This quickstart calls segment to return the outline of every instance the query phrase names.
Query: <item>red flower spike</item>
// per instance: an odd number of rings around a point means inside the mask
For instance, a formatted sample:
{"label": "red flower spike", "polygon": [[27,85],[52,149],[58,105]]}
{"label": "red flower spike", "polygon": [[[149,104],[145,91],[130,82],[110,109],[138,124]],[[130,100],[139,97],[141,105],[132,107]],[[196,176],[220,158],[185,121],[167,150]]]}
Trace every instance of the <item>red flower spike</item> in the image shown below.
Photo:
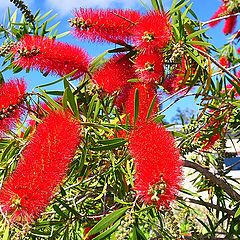
{"label": "red flower spike", "polygon": [[[136,89],[138,89],[139,96],[139,100],[138,115],[137,122],[142,122],[146,121],[148,111],[154,98],[157,94],[157,91],[155,85],[151,83],[147,84],[145,84],[138,82],[140,83],[133,83],[130,89],[125,90],[129,92],[128,93],[127,97],[122,99],[125,100],[126,98],[125,104],[123,101],[122,105],[124,106],[126,114],[130,114],[130,122],[133,123],[134,117],[134,101]],[[155,103],[152,110],[151,115],[152,117],[158,110],[158,99],[156,99]]]}
{"label": "red flower spike", "polygon": [[[227,11],[228,10],[226,5],[224,4],[222,5],[221,5],[211,18],[210,20],[215,20],[213,19],[218,18],[224,15]],[[210,26],[208,27],[213,27],[217,25],[221,20],[217,20],[215,21],[211,21],[208,25]]]}
{"label": "red flower spike", "polygon": [[80,142],[80,127],[78,122],[72,118],[69,113],[59,111],[57,112],[51,112],[38,127],[31,140],[23,152],[18,164],[15,170],[8,178],[0,191],[0,205],[3,213],[9,217],[11,222],[16,222],[20,224],[29,223],[40,216],[41,212],[45,209],[53,197],[57,187],[62,182],[66,175],[67,170],[70,163]]}
{"label": "red flower spike", "polygon": [[240,48],[237,49],[238,54],[240,54]]}
{"label": "red flower spike", "polygon": [[48,37],[25,35],[19,42],[16,47],[11,50],[15,55],[15,64],[24,68],[30,69],[34,69],[42,71],[47,73],[56,74],[60,76],[64,76],[70,73],[75,70],[77,70],[75,74],[71,77],[74,79],[78,78],[88,71],[89,57],[84,50],[79,47],[70,45],[66,43],[57,42],[56,40],[47,38]]}
{"label": "red flower spike", "polygon": [[168,43],[172,35],[169,21],[167,15],[157,11],[153,11],[142,17],[139,22],[133,29],[134,37],[134,41],[138,49],[154,49],[156,48],[161,49],[165,47]]}
{"label": "red flower spike", "polygon": [[223,66],[228,68],[229,66],[230,68],[230,63],[227,58],[226,56],[221,56],[219,59],[219,63]]}
{"label": "red flower spike", "polygon": [[23,103],[23,101],[25,97],[26,89],[26,85],[23,79],[15,79],[1,85],[0,86],[0,137],[2,137],[4,133],[12,128],[20,117],[23,110],[20,108]]}
{"label": "red flower spike", "polygon": [[223,32],[225,35],[233,33],[235,27],[237,22],[237,16],[232,16],[228,18],[225,20],[224,29],[223,27]]}
{"label": "red flower spike", "polygon": [[135,181],[135,188],[138,194],[145,203],[150,204],[156,204],[158,207],[163,206],[169,206],[169,203],[174,200],[179,189],[182,176],[182,162],[180,158],[179,150],[175,146],[173,137],[166,130],[163,125],[158,125],[154,122],[143,122],[130,133],[129,144],[129,151],[135,161],[136,170]]}
{"label": "red flower spike", "polygon": [[74,12],[75,18],[70,20],[71,26],[75,27],[73,34],[77,37],[81,39],[87,39],[91,41],[98,41],[102,42],[104,41],[111,42],[124,45],[131,39],[132,32],[131,30],[134,25],[139,21],[140,17],[140,12],[131,10],[113,9],[93,9],[91,8],[87,9],[81,8]]}
{"label": "red flower spike", "polygon": [[135,78],[135,72],[134,74],[133,64],[126,55],[120,54],[121,55],[116,55],[113,57],[98,70],[96,71],[92,77],[94,83],[96,84],[106,92],[111,94],[116,91],[120,90],[127,82],[130,79]]}
{"label": "red flower spike", "polygon": [[151,52],[145,51],[144,53],[140,53],[137,57],[135,64],[136,72],[141,80],[146,83],[153,82],[159,82],[161,77],[165,74],[164,73],[163,59],[162,55],[157,52],[158,51]]}

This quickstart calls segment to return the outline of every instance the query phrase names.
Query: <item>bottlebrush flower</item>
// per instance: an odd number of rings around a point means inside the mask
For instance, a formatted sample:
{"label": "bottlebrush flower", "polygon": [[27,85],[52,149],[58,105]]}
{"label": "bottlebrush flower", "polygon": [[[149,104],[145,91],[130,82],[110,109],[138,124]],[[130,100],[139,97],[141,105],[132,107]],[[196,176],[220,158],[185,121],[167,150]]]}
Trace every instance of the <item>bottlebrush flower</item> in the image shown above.
{"label": "bottlebrush flower", "polygon": [[40,216],[41,212],[45,209],[53,197],[57,187],[63,180],[66,175],[67,170],[70,163],[80,142],[80,130],[78,122],[71,117],[70,113],[57,111],[55,112],[51,112],[38,127],[31,140],[23,152],[15,171],[9,176],[0,191],[0,205],[3,213],[9,217],[11,222],[16,222],[20,224],[29,223]]}
{"label": "bottlebrush flower", "polygon": [[168,16],[158,11],[153,11],[142,17],[137,25],[133,28],[134,38],[133,38],[137,48],[142,49],[154,49],[156,48],[161,49],[165,47],[168,43],[171,37],[171,29],[170,24],[168,18]]}
{"label": "bottlebrush flower", "polygon": [[135,76],[134,70],[132,66],[133,66],[133,64],[129,59],[127,55],[119,54],[121,55],[116,55],[103,65],[100,69],[96,71],[92,77],[94,83],[96,84],[106,92],[108,93],[112,93],[119,90],[126,84],[128,80],[134,78]]}
{"label": "bottlebrush flower", "polygon": [[[228,1],[223,1],[223,3],[210,19],[211,20],[218,19],[216,18],[222,17],[226,15],[232,14],[235,12],[229,9],[229,5],[232,4]],[[233,32],[236,25],[237,20],[237,16],[231,16],[223,20],[225,20],[223,31],[224,34],[229,34]],[[217,20],[215,21],[211,21],[209,24],[210,27],[213,27],[217,25],[221,20]]]}
{"label": "bottlebrush flower", "polygon": [[[211,115],[207,121],[207,122],[203,128],[197,133],[194,140],[200,142],[202,150],[206,150],[211,149],[218,140],[220,140],[221,136],[225,134],[226,130],[226,124],[228,121],[230,115],[228,112],[227,114],[222,111],[215,111],[214,113],[212,109],[211,112],[210,110]],[[220,118],[221,114],[223,117]]]}
{"label": "bottlebrush flower", "polygon": [[223,27],[223,32],[225,35],[230,34],[234,31],[237,21],[237,16],[232,16],[228,18],[225,20],[224,29]]}
{"label": "bottlebrush flower", "polygon": [[240,48],[237,49],[238,54],[240,54]]}
{"label": "bottlebrush flower", "polygon": [[219,59],[219,63],[223,66],[227,68],[231,67],[230,66],[230,62],[228,60],[226,56],[221,56]]}
{"label": "bottlebrush flower", "polygon": [[0,137],[2,137],[4,133],[12,128],[20,117],[22,112],[21,105],[22,105],[25,98],[26,89],[26,85],[23,79],[15,79],[1,85],[0,86]]}
{"label": "bottlebrush flower", "polygon": [[[138,82],[139,83],[133,83],[128,87],[124,89],[126,93],[122,92],[119,96],[121,99],[121,95],[127,94],[122,98],[122,105],[124,109],[126,114],[129,114],[130,118],[130,122],[133,123],[134,117],[134,109],[135,95],[136,89],[138,89],[139,97],[138,115],[137,122],[147,121],[146,120],[148,112],[148,111],[154,98],[157,94],[157,91],[155,85],[151,83],[146,84]],[[151,115],[152,117],[158,110],[158,99],[156,99],[155,103],[152,110]],[[120,105],[119,98],[118,100],[118,104]]]}
{"label": "bottlebrush flower", "polygon": [[[228,11],[227,6],[226,4],[222,4],[210,19],[211,20],[213,20],[217,18],[221,17]],[[208,27],[213,27],[217,25],[221,20],[215,20],[216,21],[211,21],[208,25],[210,26]]]}
{"label": "bottlebrush flower", "polygon": [[70,45],[66,43],[57,42],[56,40],[45,37],[39,36],[35,36],[25,35],[13,49],[12,51],[15,55],[15,59],[14,63],[19,66],[29,69],[34,69],[39,70],[46,73],[56,74],[60,76],[64,76],[70,73],[75,70],[77,70],[75,74],[71,77],[75,79],[80,77],[87,72],[89,63],[89,57],[84,50],[79,47]]}
{"label": "bottlebrush flower", "polygon": [[116,43],[125,45],[131,38],[132,33],[131,28],[137,23],[140,18],[140,12],[131,10],[113,9],[95,9],[89,8],[87,9],[81,8],[78,10],[76,10],[74,14],[75,18],[71,19],[70,22],[71,26],[75,27],[73,34],[77,37],[83,39],[87,39],[93,41],[100,41],[100,42],[104,41]]}
{"label": "bottlebrush flower", "polygon": [[156,204],[158,207],[163,206],[168,206],[171,201],[174,200],[179,189],[182,176],[182,162],[180,158],[179,150],[175,146],[174,138],[166,130],[163,125],[158,125],[154,122],[143,122],[130,133],[129,144],[129,149],[130,153],[134,159],[136,168],[135,181],[135,188],[138,194],[145,203],[150,204]]}
{"label": "bottlebrush flower", "polygon": [[146,83],[153,82],[159,82],[161,77],[165,74],[164,73],[163,58],[161,54],[160,54],[156,51],[152,52],[146,51],[144,53],[140,53],[137,57],[134,67],[136,68],[136,72],[141,80]]}

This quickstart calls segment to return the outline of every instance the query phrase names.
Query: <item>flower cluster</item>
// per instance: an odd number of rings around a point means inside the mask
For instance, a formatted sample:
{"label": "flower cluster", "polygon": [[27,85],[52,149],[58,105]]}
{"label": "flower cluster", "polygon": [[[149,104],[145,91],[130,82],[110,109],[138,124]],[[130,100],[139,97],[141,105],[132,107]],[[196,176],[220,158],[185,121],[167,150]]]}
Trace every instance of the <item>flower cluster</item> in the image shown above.
{"label": "flower cluster", "polygon": [[[159,11],[154,11],[150,12],[145,15],[140,15],[138,12],[118,10],[106,10],[80,9],[75,12],[75,18],[70,20],[71,24],[74,28],[74,34],[78,37],[95,41],[106,41],[120,44],[124,46],[123,50],[129,53],[115,55],[111,58],[100,68],[92,75],[93,82],[107,94],[116,94],[115,104],[120,112],[129,115],[128,119],[132,125],[136,119],[134,130],[130,132],[129,149],[135,161],[136,167],[136,176],[135,187],[138,193],[147,204],[155,203],[159,206],[168,204],[173,199],[179,188],[179,184],[181,176],[181,162],[179,153],[177,149],[174,145],[174,140],[162,125],[158,125],[150,120],[158,110],[157,86],[160,84],[171,93],[180,89],[184,78],[186,63],[177,65],[170,77],[164,80],[165,76],[163,50],[168,44],[172,37],[172,32],[169,20],[167,15]],[[121,131],[116,134],[122,137],[127,137]],[[121,121],[124,123],[127,118],[125,118]],[[137,119],[135,118],[138,112]]]}
{"label": "flower cluster", "polygon": [[[125,46],[125,50],[130,53],[124,54],[118,54],[109,59],[104,65],[93,74],[92,78],[93,82],[99,86],[104,92],[112,94],[117,91],[118,95],[115,102],[119,109],[130,115],[130,119],[133,120],[134,106],[134,98],[136,89],[140,91],[139,106],[139,121],[144,121],[152,101],[156,95],[157,89],[157,84],[161,84],[164,76],[164,70],[163,49],[170,41],[172,34],[170,25],[167,15],[158,11],[153,11],[143,16],[139,12],[127,10],[101,9],[96,10],[92,9],[81,9],[75,11],[75,17],[69,21],[74,28],[74,34],[78,37],[95,41],[106,41],[120,44]],[[152,112],[156,114],[157,104],[157,100]]]}
{"label": "flower cluster", "polygon": [[15,57],[15,64],[23,68],[40,70],[45,73],[58,74],[56,75],[62,76],[66,75],[76,70],[72,77],[75,79],[80,77],[87,72],[89,64],[89,57],[84,50],[79,47],[70,45],[66,43],[57,42],[56,40],[52,39],[46,37],[38,36],[25,35],[12,50]]}
{"label": "flower cluster", "polygon": [[19,119],[23,111],[22,106],[24,102],[26,95],[26,85],[23,79],[15,79],[1,85],[0,86],[0,137],[2,137],[5,132],[11,129]]}
{"label": "flower cluster", "polygon": [[0,205],[3,213],[9,216],[11,222],[23,223],[30,222],[39,217],[41,212],[45,209],[53,197],[57,187],[63,180],[65,178],[68,167],[80,142],[80,131],[79,124],[68,112],[55,111],[57,112],[52,112],[45,118],[43,122],[38,125],[37,129],[28,145],[24,150],[15,170],[7,179],[0,191]]}
{"label": "flower cluster", "polygon": [[[224,23],[223,33],[226,34],[230,34],[233,32],[237,22],[237,16],[230,16],[236,12],[234,11],[236,10],[232,9],[232,4],[230,0],[222,0],[223,3],[222,4],[210,19],[214,21],[211,21],[209,24],[210,27],[213,27],[217,25],[221,20],[217,19],[224,16],[231,15],[225,19],[225,25]],[[215,21],[213,20],[216,19]]]}
{"label": "flower cluster", "polygon": [[180,185],[182,173],[181,168],[182,163],[180,159],[180,155],[177,147],[175,147],[173,138],[163,125],[159,125],[153,122],[146,122],[141,124],[131,132],[129,142],[129,149],[132,156],[134,157],[136,166],[136,173],[135,188],[143,201],[149,204],[156,204],[158,207],[163,206],[168,206],[171,201],[175,198],[175,194],[178,192]]}

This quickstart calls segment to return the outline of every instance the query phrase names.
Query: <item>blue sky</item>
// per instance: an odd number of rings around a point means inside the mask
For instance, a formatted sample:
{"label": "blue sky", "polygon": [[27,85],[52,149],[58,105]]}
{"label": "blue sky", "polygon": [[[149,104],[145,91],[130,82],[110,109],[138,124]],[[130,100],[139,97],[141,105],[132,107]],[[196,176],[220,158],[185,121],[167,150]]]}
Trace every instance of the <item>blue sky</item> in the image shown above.
{"label": "blue sky", "polygon": [[[53,8],[53,14],[58,13],[58,15],[55,21],[62,21],[58,28],[60,32],[68,31],[70,28],[67,20],[72,17],[72,10],[81,7],[106,8],[131,8],[146,11],[139,0],[76,0],[41,0],[43,1],[35,0],[24,0],[35,13],[39,8],[43,14],[45,12]],[[210,18],[220,5],[222,1],[220,0],[192,0],[193,5],[193,9],[199,18],[199,20],[204,22],[210,19]],[[111,48],[111,46],[104,44],[90,44],[87,42],[81,42],[70,35],[59,40],[61,41],[70,42],[70,43],[81,46],[93,57],[97,56],[105,50]],[[35,71],[27,75],[23,70],[21,73],[14,76],[8,72],[4,73],[4,77],[7,79],[13,77],[24,76],[29,84],[29,89],[31,89],[35,86],[55,80],[57,78],[48,76],[44,77],[39,73]],[[212,37],[211,43],[219,47],[223,45],[227,41],[227,37],[222,32],[223,22],[216,27],[208,31],[208,36]],[[192,98],[181,101],[167,112],[169,121],[173,115],[174,116],[176,108],[179,107],[183,109],[187,107],[192,108],[196,108]],[[3,16],[9,6],[14,11],[14,5],[7,0],[0,0],[0,24]],[[171,4],[172,0],[163,0],[165,8],[168,9]],[[148,5],[151,9],[151,0],[143,0]]]}

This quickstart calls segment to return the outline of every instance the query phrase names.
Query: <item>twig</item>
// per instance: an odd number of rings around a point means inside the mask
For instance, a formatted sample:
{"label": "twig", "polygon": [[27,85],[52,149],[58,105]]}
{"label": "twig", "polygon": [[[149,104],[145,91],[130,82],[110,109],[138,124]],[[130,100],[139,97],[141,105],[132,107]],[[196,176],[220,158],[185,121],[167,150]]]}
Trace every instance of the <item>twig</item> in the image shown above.
{"label": "twig", "polygon": [[[225,68],[229,71],[233,69],[235,69],[239,67],[240,67],[240,63],[236,65],[228,68]],[[211,75],[213,76],[223,73],[221,72],[223,71],[219,71],[213,74]]]}
{"label": "twig", "polygon": [[240,15],[239,11],[238,13],[230,14],[220,17],[212,19],[208,21],[204,22],[202,22],[202,26],[206,25],[213,22],[223,20],[227,18]]}
{"label": "twig", "polygon": [[197,94],[195,93],[190,93],[192,94],[187,94],[179,97],[177,98],[170,104],[165,108],[162,110],[161,110],[159,114],[161,114],[167,110],[177,102],[183,98],[185,97],[194,96]]}
{"label": "twig", "polygon": [[217,177],[213,174],[206,168],[194,162],[186,160],[183,161],[183,166],[186,167],[191,168],[196,170],[205,176],[209,181],[223,189],[228,195],[236,201],[239,201],[240,199],[240,195],[224,180],[218,177]]}
{"label": "twig", "polygon": [[208,58],[217,66],[224,72],[226,73],[240,84],[240,79],[239,79],[227,69],[223,66],[216,60],[210,55],[204,51],[202,51],[202,50],[195,47],[193,47],[193,48],[204,56]]}
{"label": "twig", "polygon": [[235,211],[228,209],[225,208],[218,205],[213,204],[208,202],[202,201],[204,200],[199,200],[191,198],[187,198],[177,197],[178,201],[179,200],[189,201],[191,203],[206,206],[204,207],[209,207],[217,210],[220,211],[227,213],[229,216],[233,216],[235,213]]}

